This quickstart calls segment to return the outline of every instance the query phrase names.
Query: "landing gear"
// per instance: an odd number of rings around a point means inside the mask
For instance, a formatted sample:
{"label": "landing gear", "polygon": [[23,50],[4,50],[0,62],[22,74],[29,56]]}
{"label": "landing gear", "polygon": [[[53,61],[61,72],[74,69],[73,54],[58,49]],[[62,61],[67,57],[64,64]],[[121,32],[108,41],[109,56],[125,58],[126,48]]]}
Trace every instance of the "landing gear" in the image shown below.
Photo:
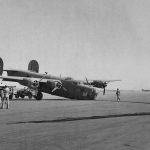
{"label": "landing gear", "polygon": [[14,95],[9,95],[9,99],[12,100],[13,96]]}
{"label": "landing gear", "polygon": [[43,96],[43,95],[40,91],[39,93],[38,91],[37,96],[35,96],[36,100],[42,100]]}
{"label": "landing gear", "polygon": [[21,99],[22,98],[26,97],[24,95],[20,95]]}
{"label": "landing gear", "polygon": [[19,95],[17,94],[16,93],[15,98],[19,98]]}
{"label": "landing gear", "polygon": [[28,98],[31,99],[32,99],[32,95],[33,94],[29,93]]}

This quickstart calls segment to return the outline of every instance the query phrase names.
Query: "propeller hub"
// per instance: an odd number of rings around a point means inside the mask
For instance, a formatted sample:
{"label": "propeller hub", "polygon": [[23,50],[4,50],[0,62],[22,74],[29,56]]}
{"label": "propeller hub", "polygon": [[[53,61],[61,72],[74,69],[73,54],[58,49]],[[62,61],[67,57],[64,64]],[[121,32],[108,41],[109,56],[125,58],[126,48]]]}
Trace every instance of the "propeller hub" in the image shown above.
{"label": "propeller hub", "polygon": [[57,82],[56,85],[57,89],[60,89],[62,86],[63,85],[59,82]]}

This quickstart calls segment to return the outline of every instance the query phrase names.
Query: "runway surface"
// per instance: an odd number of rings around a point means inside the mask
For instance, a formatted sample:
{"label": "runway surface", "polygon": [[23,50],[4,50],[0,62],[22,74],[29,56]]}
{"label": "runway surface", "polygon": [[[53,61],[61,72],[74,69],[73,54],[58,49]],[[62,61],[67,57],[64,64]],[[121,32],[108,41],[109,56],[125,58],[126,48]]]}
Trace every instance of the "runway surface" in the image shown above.
{"label": "runway surface", "polygon": [[95,101],[89,100],[84,101],[78,100],[70,100],[61,98],[57,98],[52,96],[45,96],[43,101],[29,100],[28,99],[22,100],[12,100],[10,103],[10,110],[3,109],[5,110],[0,109],[0,150],[62,150],[150,150],[150,93],[138,92],[133,91],[131,92],[121,92],[121,102],[116,102],[116,97],[114,92],[107,92],[106,96],[100,95]]}

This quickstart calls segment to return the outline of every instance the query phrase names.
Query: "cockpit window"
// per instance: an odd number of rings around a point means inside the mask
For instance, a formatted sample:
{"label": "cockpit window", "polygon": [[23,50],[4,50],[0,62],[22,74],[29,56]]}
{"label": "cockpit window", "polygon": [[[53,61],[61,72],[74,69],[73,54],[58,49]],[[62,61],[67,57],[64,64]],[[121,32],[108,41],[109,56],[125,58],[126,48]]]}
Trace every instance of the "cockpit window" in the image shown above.
{"label": "cockpit window", "polygon": [[72,84],[77,85],[78,85],[78,82],[74,81],[73,80]]}
{"label": "cockpit window", "polygon": [[72,80],[74,79],[70,77],[66,77],[65,80]]}

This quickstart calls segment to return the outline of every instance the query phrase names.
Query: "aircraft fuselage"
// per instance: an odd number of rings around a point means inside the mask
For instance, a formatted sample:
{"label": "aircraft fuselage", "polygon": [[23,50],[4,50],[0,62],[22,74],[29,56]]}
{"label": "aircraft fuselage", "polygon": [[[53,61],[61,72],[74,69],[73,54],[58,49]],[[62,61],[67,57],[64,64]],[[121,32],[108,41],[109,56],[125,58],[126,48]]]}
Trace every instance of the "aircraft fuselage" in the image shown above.
{"label": "aircraft fuselage", "polygon": [[[8,76],[22,77],[33,78],[39,78],[39,80],[43,77],[45,79],[53,79],[61,81],[62,85],[63,88],[57,90],[53,92],[52,91],[51,87],[48,85],[50,84],[44,85],[41,84],[39,87],[39,90],[42,92],[67,98],[76,99],[85,99],[94,100],[97,95],[97,93],[94,87],[91,87],[87,85],[85,85],[76,80],[71,79],[67,78],[62,78],[54,76],[43,74],[28,71],[12,70],[4,70],[7,71]],[[25,84],[21,83],[19,83],[23,85]]]}

